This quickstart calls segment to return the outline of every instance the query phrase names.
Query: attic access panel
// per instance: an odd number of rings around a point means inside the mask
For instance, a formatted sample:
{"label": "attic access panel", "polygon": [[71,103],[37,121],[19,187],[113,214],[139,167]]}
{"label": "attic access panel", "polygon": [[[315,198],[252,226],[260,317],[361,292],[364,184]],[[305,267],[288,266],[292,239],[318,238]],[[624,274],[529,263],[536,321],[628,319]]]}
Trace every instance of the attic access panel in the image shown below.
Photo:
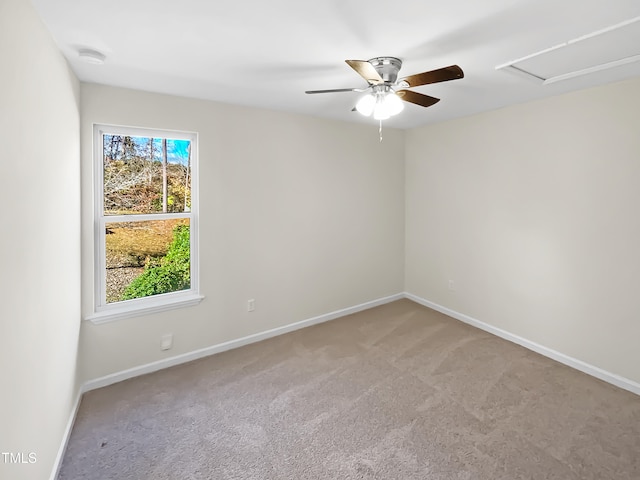
{"label": "attic access panel", "polygon": [[526,75],[541,82],[545,85],[626,64],[640,61],[640,16],[568,41],[562,44],[534,53],[513,61],[497,66],[496,70],[503,69]]}

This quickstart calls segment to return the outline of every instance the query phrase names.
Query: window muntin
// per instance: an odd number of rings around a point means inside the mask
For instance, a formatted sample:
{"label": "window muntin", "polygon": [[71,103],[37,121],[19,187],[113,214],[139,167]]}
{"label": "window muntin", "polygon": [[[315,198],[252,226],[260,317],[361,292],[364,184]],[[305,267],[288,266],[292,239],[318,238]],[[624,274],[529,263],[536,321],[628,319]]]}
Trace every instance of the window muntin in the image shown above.
{"label": "window muntin", "polygon": [[197,135],[191,133],[96,125],[94,129],[94,140],[96,167],[96,216],[95,312],[139,310],[164,304],[169,305],[198,295],[197,284]]}

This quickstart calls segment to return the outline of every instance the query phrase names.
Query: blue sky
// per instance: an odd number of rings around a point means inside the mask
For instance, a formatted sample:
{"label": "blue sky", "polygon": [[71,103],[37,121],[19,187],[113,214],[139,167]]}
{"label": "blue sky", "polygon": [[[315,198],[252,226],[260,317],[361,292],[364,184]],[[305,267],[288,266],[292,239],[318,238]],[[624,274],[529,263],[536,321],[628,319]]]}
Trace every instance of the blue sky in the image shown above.
{"label": "blue sky", "polygon": [[[180,140],[167,138],[167,155],[169,163],[179,163],[185,165],[188,163],[188,149],[190,142],[189,140]],[[148,154],[149,137],[139,137],[131,136],[132,139],[136,146],[139,155],[143,155],[145,151],[147,156]],[[154,138],[153,144],[154,148],[154,159],[158,161],[162,160],[162,138]],[[105,150],[108,142],[113,135],[107,134],[104,136]]]}
{"label": "blue sky", "polygon": [[[190,142],[186,140],[167,139],[167,152],[168,162],[175,163],[180,163],[186,165],[188,160],[188,147]],[[161,161],[161,154],[162,144],[161,139],[154,139],[154,150],[156,153],[155,158]],[[148,142],[148,138],[144,140]]]}
{"label": "blue sky", "polygon": [[[179,163],[186,165],[188,161],[188,148],[190,141],[186,140],[167,139],[167,155],[169,163]],[[162,139],[158,138],[154,138],[154,158],[160,162],[162,159]],[[136,144],[148,145],[148,137],[133,137]]]}

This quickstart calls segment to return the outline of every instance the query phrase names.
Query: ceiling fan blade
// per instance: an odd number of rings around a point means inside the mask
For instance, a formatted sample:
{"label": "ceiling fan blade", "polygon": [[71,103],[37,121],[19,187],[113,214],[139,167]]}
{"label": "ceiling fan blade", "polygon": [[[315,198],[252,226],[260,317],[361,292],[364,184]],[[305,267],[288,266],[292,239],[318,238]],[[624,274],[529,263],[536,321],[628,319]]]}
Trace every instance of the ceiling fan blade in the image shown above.
{"label": "ceiling fan blade", "polygon": [[399,84],[409,87],[414,87],[429,84],[459,79],[464,77],[464,73],[460,67],[456,65],[452,65],[447,67],[442,68],[409,76],[401,79]]}
{"label": "ceiling fan blade", "polygon": [[313,94],[326,93],[347,92],[362,92],[366,90],[366,89],[349,88],[346,88],[342,89],[337,89],[317,90],[305,91],[306,94]]}
{"label": "ceiling fan blade", "polygon": [[371,85],[377,85],[385,82],[384,81],[372,64],[367,61],[359,60],[345,60],[346,63],[351,67]]}
{"label": "ceiling fan blade", "polygon": [[402,100],[418,105],[425,107],[431,106],[440,101],[440,99],[419,93],[408,90],[399,90],[395,92]]}

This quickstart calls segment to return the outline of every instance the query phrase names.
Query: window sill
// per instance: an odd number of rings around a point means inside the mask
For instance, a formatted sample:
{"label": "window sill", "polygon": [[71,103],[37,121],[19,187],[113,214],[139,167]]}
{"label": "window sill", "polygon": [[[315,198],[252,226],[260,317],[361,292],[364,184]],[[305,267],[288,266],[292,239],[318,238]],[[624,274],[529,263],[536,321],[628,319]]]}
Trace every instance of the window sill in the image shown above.
{"label": "window sill", "polygon": [[175,297],[155,298],[138,305],[111,305],[100,311],[94,312],[83,319],[94,324],[101,324],[127,318],[157,313],[174,309],[194,306],[200,303],[205,297],[202,295],[191,293],[191,294]]}

